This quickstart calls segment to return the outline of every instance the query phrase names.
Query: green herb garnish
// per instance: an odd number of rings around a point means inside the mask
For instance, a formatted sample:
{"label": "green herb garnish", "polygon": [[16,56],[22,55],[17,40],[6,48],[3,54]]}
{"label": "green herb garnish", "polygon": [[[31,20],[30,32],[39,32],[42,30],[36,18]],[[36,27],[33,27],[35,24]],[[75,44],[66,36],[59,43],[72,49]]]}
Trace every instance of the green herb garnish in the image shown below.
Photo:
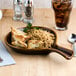
{"label": "green herb garnish", "polygon": [[27,33],[29,30],[33,29],[37,29],[38,31],[39,27],[32,27],[32,25],[33,24],[29,23],[28,22],[27,27],[25,27],[23,31]]}
{"label": "green herb garnish", "polygon": [[31,29],[32,25],[31,23],[28,23],[27,28]]}
{"label": "green herb garnish", "polygon": [[33,28],[38,30],[40,28],[38,27],[33,27]]}
{"label": "green herb garnish", "polygon": [[25,27],[23,31],[26,32],[29,30],[27,27],[26,28]]}
{"label": "green herb garnish", "polygon": [[33,24],[29,23],[28,22],[27,27],[25,27],[23,31],[26,33],[31,29],[32,25]]}

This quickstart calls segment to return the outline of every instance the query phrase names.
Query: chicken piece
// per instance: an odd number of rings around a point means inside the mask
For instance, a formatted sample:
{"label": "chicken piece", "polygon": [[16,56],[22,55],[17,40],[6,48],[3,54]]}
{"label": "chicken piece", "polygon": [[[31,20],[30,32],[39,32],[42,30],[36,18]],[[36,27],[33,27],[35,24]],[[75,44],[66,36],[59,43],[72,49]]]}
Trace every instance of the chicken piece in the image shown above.
{"label": "chicken piece", "polygon": [[29,40],[28,43],[28,49],[33,49],[40,48],[44,48],[44,43],[42,41],[38,40]]}
{"label": "chicken piece", "polygon": [[12,42],[12,45],[21,47],[26,48],[27,48],[27,44],[21,41],[16,41]]}
{"label": "chicken piece", "polygon": [[15,41],[20,41],[24,42],[30,38],[32,36],[27,36],[27,34],[22,31],[19,30],[12,27],[11,28],[12,38],[12,42]]}
{"label": "chicken piece", "polygon": [[19,35],[23,35],[23,36],[27,34],[25,33],[24,32],[17,29],[13,27],[11,27],[11,32],[15,33]]}

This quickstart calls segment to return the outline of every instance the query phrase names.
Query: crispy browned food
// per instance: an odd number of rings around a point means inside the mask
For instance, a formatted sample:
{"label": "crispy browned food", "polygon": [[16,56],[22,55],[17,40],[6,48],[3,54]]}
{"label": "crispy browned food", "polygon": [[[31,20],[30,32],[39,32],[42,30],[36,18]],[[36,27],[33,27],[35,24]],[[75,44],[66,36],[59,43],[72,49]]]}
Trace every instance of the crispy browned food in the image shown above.
{"label": "crispy browned food", "polygon": [[24,36],[28,34],[26,33],[24,33],[24,32],[17,29],[13,27],[11,27],[11,32],[19,35],[23,35]]}
{"label": "crispy browned food", "polygon": [[26,32],[25,34],[24,32],[19,30],[12,27],[11,27],[12,39],[12,41],[20,41],[24,42],[30,38],[30,36],[28,36]]}
{"label": "crispy browned food", "polygon": [[44,43],[43,47],[46,48],[51,48],[51,46],[54,42],[55,37],[54,34],[51,33],[47,31],[40,29],[36,30],[38,29],[32,29],[32,31],[31,29],[29,33],[28,31],[28,35],[31,35],[31,40],[39,40],[43,42]]}
{"label": "crispy browned food", "polygon": [[38,40],[29,40],[28,43],[28,49],[33,49],[40,48],[44,48],[44,43],[42,41]]}
{"label": "crispy browned food", "polygon": [[19,46],[20,47],[27,48],[27,44],[25,42],[19,41],[15,41],[11,43],[13,44],[11,45]]}
{"label": "crispy browned food", "polygon": [[30,49],[43,48],[51,48],[51,46],[54,42],[55,37],[54,34],[51,33],[47,31],[40,29],[29,29],[31,30],[26,33],[24,33],[24,32],[19,30],[12,27],[11,30],[12,36],[12,40],[11,44],[16,46],[23,47]]}
{"label": "crispy browned food", "polygon": [[27,44],[25,43],[29,38],[30,40],[30,36],[28,36],[26,32],[25,34],[24,32],[19,30],[12,27],[11,28],[12,40],[11,44],[17,46],[26,48],[27,46]]}

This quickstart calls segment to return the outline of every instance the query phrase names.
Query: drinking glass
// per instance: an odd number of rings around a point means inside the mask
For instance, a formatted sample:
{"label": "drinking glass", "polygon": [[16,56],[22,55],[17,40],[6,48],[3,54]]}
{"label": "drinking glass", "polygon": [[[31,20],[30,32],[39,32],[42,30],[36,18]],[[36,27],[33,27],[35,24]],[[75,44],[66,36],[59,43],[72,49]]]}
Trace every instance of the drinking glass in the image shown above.
{"label": "drinking glass", "polygon": [[72,0],[52,0],[52,4],[55,15],[55,20],[56,24],[55,28],[59,30],[65,30],[69,27],[67,27],[69,20],[70,15],[72,8]]}

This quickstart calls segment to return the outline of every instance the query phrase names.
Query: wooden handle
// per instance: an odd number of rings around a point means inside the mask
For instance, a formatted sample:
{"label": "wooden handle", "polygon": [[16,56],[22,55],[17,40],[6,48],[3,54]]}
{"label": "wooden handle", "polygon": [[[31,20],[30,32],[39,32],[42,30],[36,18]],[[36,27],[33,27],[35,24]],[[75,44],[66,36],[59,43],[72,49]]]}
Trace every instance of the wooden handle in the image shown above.
{"label": "wooden handle", "polygon": [[60,54],[64,57],[69,60],[73,57],[73,51],[66,48],[64,48],[60,46],[57,46],[57,45],[51,49],[53,50],[51,51],[56,52]]}

